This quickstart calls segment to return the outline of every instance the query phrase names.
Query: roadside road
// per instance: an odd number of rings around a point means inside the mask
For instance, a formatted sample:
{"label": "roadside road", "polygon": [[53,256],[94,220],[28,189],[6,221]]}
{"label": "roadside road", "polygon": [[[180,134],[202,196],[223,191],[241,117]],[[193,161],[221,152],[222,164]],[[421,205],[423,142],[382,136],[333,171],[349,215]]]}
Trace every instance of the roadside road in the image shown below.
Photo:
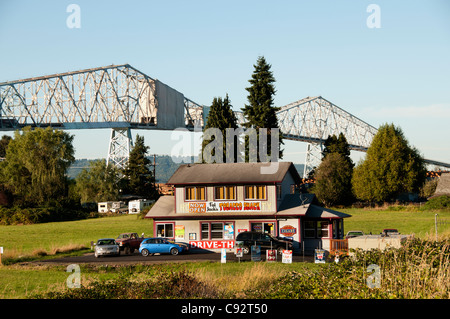
{"label": "roadside road", "polygon": [[[173,262],[203,262],[201,261],[217,262],[221,262],[221,254],[219,253],[208,252],[180,254],[175,256],[168,254],[156,254],[152,256],[144,257],[136,252],[134,254],[128,255],[121,254],[120,256],[106,256],[95,258],[93,251],[82,256],[56,258],[37,261],[32,263],[45,264],[100,264],[121,265],[144,264],[153,264]],[[246,255],[240,259],[236,257],[234,253],[227,253],[227,262],[251,261],[251,255]],[[292,262],[314,262],[314,258],[311,256],[302,256],[294,255]],[[281,256],[277,256],[277,262],[281,262]],[[265,256],[261,256],[261,260],[265,262]]]}

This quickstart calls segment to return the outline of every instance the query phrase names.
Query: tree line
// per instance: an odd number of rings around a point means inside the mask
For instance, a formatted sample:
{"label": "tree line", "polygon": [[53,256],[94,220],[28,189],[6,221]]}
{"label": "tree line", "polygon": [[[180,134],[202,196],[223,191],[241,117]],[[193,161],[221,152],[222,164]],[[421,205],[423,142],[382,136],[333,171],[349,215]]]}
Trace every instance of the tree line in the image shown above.
{"label": "tree line", "polygon": [[[18,219],[12,215],[29,211],[29,219],[35,221],[40,219],[37,215],[44,214],[42,210],[45,207],[45,221],[60,220],[60,215],[65,215],[66,219],[79,218],[82,214],[82,203],[117,200],[123,195],[130,195],[141,198],[154,199],[159,195],[154,184],[154,176],[149,166],[150,160],[146,157],[149,147],[144,145],[144,138],[138,135],[126,166],[123,170],[119,169],[111,164],[107,165],[104,159],[90,162],[89,167],[82,170],[75,179],[68,178],[67,172],[71,164],[75,161],[72,135],[60,130],[27,127],[20,131],[16,131],[13,138],[5,136],[1,139],[0,148],[4,159],[0,164],[1,205],[0,218],[4,224],[6,219]],[[28,217],[22,216],[19,220],[26,223]],[[53,218],[48,214],[54,214]]]}
{"label": "tree line", "polygon": [[[64,211],[81,207],[81,203],[117,200],[120,196],[131,195],[154,200],[159,196],[155,186],[155,178],[149,166],[150,160],[146,157],[150,147],[145,145],[143,137],[137,135],[136,140],[125,169],[121,170],[103,160],[90,162],[89,167],[82,170],[74,180],[67,177],[67,171],[74,160],[73,136],[63,131],[46,128],[32,129],[28,127],[14,133],[13,139],[5,136],[0,140],[0,157],[5,159],[0,163],[0,201],[5,206],[24,208],[57,208]],[[345,205],[357,200],[370,201],[391,201],[404,192],[417,192],[425,182],[426,172],[424,161],[416,148],[410,146],[400,128],[387,124],[380,127],[367,152],[366,158],[356,165],[351,160],[349,147],[344,135],[330,136],[325,143],[322,162],[315,170],[316,185],[313,190],[321,202],[326,206]],[[246,122],[242,125],[246,128],[258,129],[267,128],[267,140],[272,135],[271,129],[279,129],[276,112],[280,109],[274,106],[275,80],[270,64],[262,56],[257,59],[247,92],[248,103],[242,109]],[[238,127],[229,96],[217,97],[213,99],[204,129],[217,128],[225,135],[227,129]],[[227,141],[220,141],[223,154],[215,154],[216,149],[211,149],[210,155],[222,162],[226,162]],[[278,137],[278,158],[283,159],[283,137],[281,132]],[[202,141],[202,154],[215,137],[211,136]],[[247,162],[249,156],[247,135],[245,141]],[[267,143],[267,154],[272,155],[271,143]],[[0,211],[0,220],[9,213]],[[257,161],[264,161],[259,156],[259,151]],[[233,140],[235,148],[238,142]],[[236,155],[232,160],[237,161]]]}
{"label": "tree line", "polygon": [[[401,129],[392,124],[385,124],[380,127],[369,148],[366,157],[356,167],[351,159],[349,146],[343,134],[329,136],[325,142],[321,165],[315,169],[316,184],[313,190],[320,202],[326,206],[347,205],[357,200],[371,202],[394,201],[401,193],[417,193],[426,181],[426,168],[424,160],[415,147],[410,146]],[[257,59],[251,79],[249,80],[250,86],[246,88],[248,103],[242,109],[246,120],[244,128],[279,128],[276,112],[280,109],[274,106],[275,79],[270,65],[262,55]],[[214,97],[204,128],[219,128],[225,137],[228,128],[237,128],[237,121],[232,111],[231,101],[227,93],[225,98]],[[279,140],[279,159],[283,159],[283,137],[280,133]],[[204,138],[202,146],[203,160],[205,149],[214,138]],[[221,162],[225,162],[227,146],[225,141],[222,148],[223,156]],[[206,156],[215,157],[215,149],[208,149]],[[248,162],[248,137],[246,136],[245,158]],[[270,142],[267,146],[270,154]],[[257,161],[262,161],[258,156]]]}

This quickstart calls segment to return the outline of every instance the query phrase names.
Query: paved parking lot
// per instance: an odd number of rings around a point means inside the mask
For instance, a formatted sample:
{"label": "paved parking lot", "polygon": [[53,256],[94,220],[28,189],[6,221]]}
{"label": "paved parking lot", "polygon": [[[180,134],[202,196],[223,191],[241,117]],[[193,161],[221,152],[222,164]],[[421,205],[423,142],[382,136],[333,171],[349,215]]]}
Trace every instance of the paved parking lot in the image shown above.
{"label": "paved parking lot", "polygon": [[[163,255],[156,254],[152,256],[144,257],[136,252],[130,255],[110,256],[95,258],[93,252],[92,253],[88,253],[82,256],[57,258],[39,261],[38,263],[50,264],[54,263],[59,264],[112,264],[116,265],[121,264],[151,264],[173,262],[193,262],[200,261],[221,262],[221,253],[205,252],[181,254],[175,256],[168,254],[161,254]],[[234,253],[227,253],[227,262],[246,262],[251,261],[250,255],[246,255],[240,259],[236,257]],[[293,262],[313,262],[314,260],[312,256],[293,255]],[[281,262],[281,256],[278,256],[277,262]],[[261,256],[261,260],[265,262],[265,256]]]}

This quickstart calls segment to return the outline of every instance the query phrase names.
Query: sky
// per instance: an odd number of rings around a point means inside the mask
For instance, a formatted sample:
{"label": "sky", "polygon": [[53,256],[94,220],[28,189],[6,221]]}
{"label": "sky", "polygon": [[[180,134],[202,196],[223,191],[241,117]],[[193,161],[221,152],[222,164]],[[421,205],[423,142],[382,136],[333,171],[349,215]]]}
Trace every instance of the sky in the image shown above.
{"label": "sky", "polygon": [[[425,158],[450,163],[450,1],[361,1],[268,1],[262,0],[192,1],[42,1],[0,0],[0,82],[115,64],[129,64],[153,78],[157,78],[199,104],[210,105],[214,97],[229,95],[234,110],[240,110],[247,102],[247,87],[257,58],[263,55],[271,66],[276,82],[275,106],[282,106],[309,96],[321,96],[375,127],[390,122],[401,128],[410,144],[416,147]],[[75,158],[107,158],[110,129],[68,131],[74,135]],[[170,154],[178,140],[171,140],[171,132],[151,131],[132,131],[133,136],[142,135],[152,154]],[[283,160],[304,163],[306,143],[285,141]],[[80,10],[78,27],[69,27],[67,21],[73,11],[67,9],[70,4],[77,4]],[[364,157],[364,153],[352,152],[355,161]],[[371,4],[377,5],[377,10],[368,10]]]}

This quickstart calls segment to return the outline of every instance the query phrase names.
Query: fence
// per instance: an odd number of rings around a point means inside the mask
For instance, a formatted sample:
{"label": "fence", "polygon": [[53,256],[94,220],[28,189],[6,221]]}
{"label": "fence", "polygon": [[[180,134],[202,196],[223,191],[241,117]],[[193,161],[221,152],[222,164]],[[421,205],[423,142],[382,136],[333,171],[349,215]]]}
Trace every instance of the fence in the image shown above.
{"label": "fence", "polygon": [[346,239],[331,239],[330,242],[330,253],[331,255],[335,255],[337,253],[340,255],[344,255],[342,254],[348,255],[348,240]]}

